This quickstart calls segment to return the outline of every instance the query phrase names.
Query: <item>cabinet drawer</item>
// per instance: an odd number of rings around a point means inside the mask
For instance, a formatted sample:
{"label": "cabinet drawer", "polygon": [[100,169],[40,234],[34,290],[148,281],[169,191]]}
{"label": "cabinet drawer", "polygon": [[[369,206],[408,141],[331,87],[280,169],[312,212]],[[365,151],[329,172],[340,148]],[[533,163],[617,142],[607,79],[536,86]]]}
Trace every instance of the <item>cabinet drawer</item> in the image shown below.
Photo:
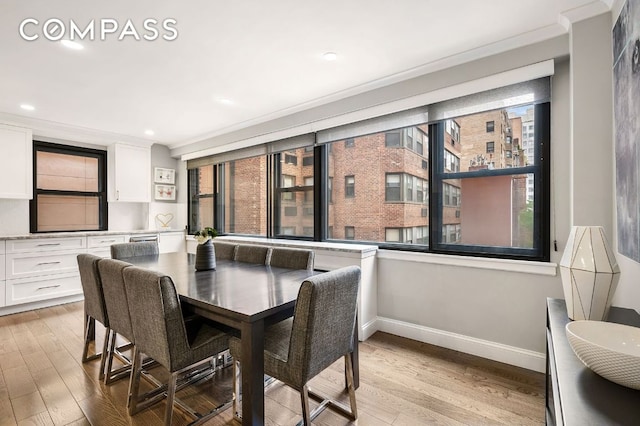
{"label": "cabinet drawer", "polygon": [[29,239],[7,240],[7,253],[16,253],[41,252],[63,250],[69,250],[73,249],[78,250],[86,248],[86,237],[82,236],[77,237],[59,238],[45,238]]}
{"label": "cabinet drawer", "polygon": [[6,279],[22,278],[64,273],[78,273],[77,258],[79,251],[73,250],[71,251],[65,251],[45,253],[11,253],[6,255]]}
{"label": "cabinet drawer", "polygon": [[4,307],[6,304],[5,298],[6,294],[5,281],[0,281],[0,307]]}
{"label": "cabinet drawer", "polygon": [[62,274],[54,277],[42,277],[39,279],[19,279],[6,281],[6,306],[8,306],[66,296],[83,293],[80,278],[78,274]]}
{"label": "cabinet drawer", "polygon": [[0,255],[0,281],[5,280],[5,255],[1,254]]}
{"label": "cabinet drawer", "polygon": [[124,243],[128,241],[128,235],[107,235],[103,236],[91,236],[87,237],[87,248],[93,248],[108,247],[114,244]]}
{"label": "cabinet drawer", "polygon": [[90,254],[104,258],[111,258],[110,248],[95,248],[93,249],[88,249],[86,253]]}

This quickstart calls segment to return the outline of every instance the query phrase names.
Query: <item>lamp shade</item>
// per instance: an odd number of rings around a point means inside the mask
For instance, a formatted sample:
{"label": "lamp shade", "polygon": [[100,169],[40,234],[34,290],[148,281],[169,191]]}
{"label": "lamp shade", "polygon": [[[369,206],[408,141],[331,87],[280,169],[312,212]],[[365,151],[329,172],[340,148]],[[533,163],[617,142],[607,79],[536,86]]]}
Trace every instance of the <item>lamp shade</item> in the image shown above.
{"label": "lamp shade", "polygon": [[560,263],[560,271],[567,308],[569,318],[573,320],[604,320],[608,313],[613,295],[618,284],[620,271],[616,260],[601,226],[573,226]]}

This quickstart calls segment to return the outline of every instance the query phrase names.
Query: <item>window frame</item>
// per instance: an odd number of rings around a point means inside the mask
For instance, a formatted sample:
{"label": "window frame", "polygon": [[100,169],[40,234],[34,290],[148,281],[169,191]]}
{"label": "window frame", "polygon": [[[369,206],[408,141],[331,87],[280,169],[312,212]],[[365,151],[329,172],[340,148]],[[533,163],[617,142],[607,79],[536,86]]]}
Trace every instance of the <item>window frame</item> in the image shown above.
{"label": "window frame", "polygon": [[[78,232],[101,231],[108,230],[108,209],[107,186],[107,150],[94,149],[34,140],[32,147],[32,151],[33,177],[32,181],[33,189],[33,197],[29,202],[30,207],[29,211],[30,233],[35,233],[44,234],[54,232]],[[91,158],[97,158],[98,162],[98,191],[94,192],[78,191],[48,190],[38,189],[37,174],[37,156],[38,152],[47,152]],[[98,229],[56,230],[38,231],[38,197],[41,195],[51,195],[91,197],[97,197],[99,206],[98,211]]]}

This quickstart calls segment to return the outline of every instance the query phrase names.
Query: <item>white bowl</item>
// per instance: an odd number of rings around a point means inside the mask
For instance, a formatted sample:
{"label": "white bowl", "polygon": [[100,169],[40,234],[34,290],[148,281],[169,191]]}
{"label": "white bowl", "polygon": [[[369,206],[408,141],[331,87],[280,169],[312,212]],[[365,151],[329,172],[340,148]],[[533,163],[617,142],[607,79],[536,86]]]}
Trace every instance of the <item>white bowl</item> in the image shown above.
{"label": "white bowl", "polygon": [[635,389],[640,389],[640,328],[613,323],[597,321],[584,320],[571,322],[566,325],[566,333],[571,346],[577,357],[589,368],[601,376],[620,385]]}

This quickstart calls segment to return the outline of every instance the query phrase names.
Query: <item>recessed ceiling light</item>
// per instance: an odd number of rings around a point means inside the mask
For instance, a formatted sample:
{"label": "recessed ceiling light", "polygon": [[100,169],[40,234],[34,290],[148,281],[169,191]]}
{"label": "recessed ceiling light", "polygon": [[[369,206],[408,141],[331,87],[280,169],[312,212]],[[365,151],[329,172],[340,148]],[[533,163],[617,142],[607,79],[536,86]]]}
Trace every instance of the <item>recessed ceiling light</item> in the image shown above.
{"label": "recessed ceiling light", "polygon": [[328,52],[323,54],[323,59],[325,59],[327,61],[335,61],[337,58],[337,54],[334,52]]}
{"label": "recessed ceiling light", "polygon": [[149,129],[150,130],[145,130],[145,135],[152,136],[155,134],[154,131]]}
{"label": "recessed ceiling light", "polygon": [[229,105],[233,104],[233,101],[229,100],[231,99],[221,97],[217,97],[219,98],[216,98],[217,102],[224,105]]}
{"label": "recessed ceiling light", "polygon": [[61,40],[61,44],[66,47],[73,50],[83,50],[84,48],[84,46],[77,42],[64,39],[66,40]]}
{"label": "recessed ceiling light", "polygon": [[21,108],[24,110],[31,111],[35,110],[35,107],[33,105],[27,104],[21,104],[20,107]]}

